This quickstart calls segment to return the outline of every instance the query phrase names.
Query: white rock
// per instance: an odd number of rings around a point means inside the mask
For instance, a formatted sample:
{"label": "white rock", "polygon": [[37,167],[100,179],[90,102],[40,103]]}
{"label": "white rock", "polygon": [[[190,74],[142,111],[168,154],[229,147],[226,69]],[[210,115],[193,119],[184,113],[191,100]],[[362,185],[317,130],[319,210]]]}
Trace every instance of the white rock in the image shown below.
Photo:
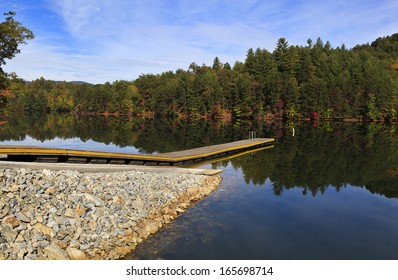
{"label": "white rock", "polygon": [[60,248],[57,244],[53,243],[50,244],[50,245],[44,248],[44,251],[47,255],[49,259],[54,260],[67,260],[68,258],[68,256],[66,252]]}
{"label": "white rock", "polygon": [[68,247],[66,250],[67,253],[69,257],[69,259],[74,260],[88,260],[88,258],[86,254],[82,251],[72,247]]}

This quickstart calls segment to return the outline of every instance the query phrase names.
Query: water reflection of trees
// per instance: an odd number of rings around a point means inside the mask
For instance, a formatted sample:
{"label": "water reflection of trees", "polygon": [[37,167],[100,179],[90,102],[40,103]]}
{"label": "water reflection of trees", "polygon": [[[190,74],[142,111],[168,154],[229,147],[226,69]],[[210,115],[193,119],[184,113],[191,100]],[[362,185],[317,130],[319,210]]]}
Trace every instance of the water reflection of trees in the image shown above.
{"label": "water reflection of trees", "polygon": [[273,183],[273,190],[276,195],[280,195],[284,190],[299,187],[303,188],[303,194],[311,193],[313,195],[326,191],[327,187],[332,186],[338,191],[348,184],[363,187],[373,193],[378,193],[388,197],[398,197],[398,134],[395,126],[377,123],[359,124],[335,123],[325,123],[316,128],[311,128],[308,123],[296,128],[296,134],[294,138],[287,134],[278,139],[274,149],[232,159],[231,163],[233,167],[242,169],[246,183],[252,182],[259,185],[264,184],[268,177]]}
{"label": "water reflection of trees", "polygon": [[11,140],[23,140],[28,135],[33,138],[41,141],[54,139],[55,137],[64,138],[79,138],[83,141],[92,140],[104,143],[112,143],[120,147],[133,146],[147,152],[166,152],[209,145],[247,138],[249,131],[263,128],[248,122],[243,122],[232,124],[220,122],[216,124],[206,120],[176,120],[129,117],[80,116],[69,114],[45,114],[43,115],[12,115],[6,118],[8,122],[0,127],[0,141]]}
{"label": "water reflection of trees", "polygon": [[[204,120],[185,120],[173,121],[165,119],[149,119],[133,117],[104,117],[50,114],[46,115],[23,115],[3,117],[8,122],[0,126],[0,141],[25,139],[27,135],[41,141],[53,139],[57,137],[64,139],[71,138],[79,138],[83,141],[92,140],[104,143],[112,143],[121,147],[133,146],[147,153],[173,151],[233,141],[247,138],[249,131],[256,131],[259,137],[277,137],[275,148],[235,158],[230,161],[234,168],[241,168],[246,181],[262,186],[268,177],[273,183],[273,190],[278,196],[286,189],[301,187],[304,194],[309,193],[313,195],[324,192],[329,185],[334,186],[337,190],[344,188],[347,184],[364,187],[372,192],[382,194],[388,197],[398,197],[398,131],[396,126],[383,123],[322,123],[315,128],[309,123],[283,125],[282,123],[266,124],[261,122],[215,123]],[[228,161],[213,165],[227,165]],[[295,127],[295,138],[290,134]]]}

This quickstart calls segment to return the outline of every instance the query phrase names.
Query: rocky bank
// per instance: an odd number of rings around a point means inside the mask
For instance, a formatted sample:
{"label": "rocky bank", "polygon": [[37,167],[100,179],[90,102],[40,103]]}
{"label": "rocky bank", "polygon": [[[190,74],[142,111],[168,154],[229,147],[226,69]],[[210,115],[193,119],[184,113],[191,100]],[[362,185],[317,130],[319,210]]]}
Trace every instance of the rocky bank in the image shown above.
{"label": "rocky bank", "polygon": [[125,171],[121,172],[84,172],[69,170],[33,170],[25,168],[0,169],[0,259],[20,260],[49,259],[118,259],[135,249],[136,245],[181,213],[194,202],[201,199],[215,189],[221,180],[221,176],[212,176],[166,172]]}

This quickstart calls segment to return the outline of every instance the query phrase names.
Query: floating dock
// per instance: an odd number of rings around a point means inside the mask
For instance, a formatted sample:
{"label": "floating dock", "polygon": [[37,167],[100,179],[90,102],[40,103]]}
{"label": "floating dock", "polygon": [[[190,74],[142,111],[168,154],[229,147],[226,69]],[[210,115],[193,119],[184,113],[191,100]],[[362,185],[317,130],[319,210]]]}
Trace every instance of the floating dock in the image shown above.
{"label": "floating dock", "polygon": [[275,140],[272,138],[256,138],[250,139],[192,149],[174,152],[162,153],[154,155],[133,154],[121,153],[105,152],[65,149],[39,147],[33,146],[0,146],[0,155],[6,156],[9,161],[26,161],[31,162],[35,161],[44,162],[98,163],[107,164],[111,163],[120,164],[162,165],[170,166],[208,160],[217,157],[223,157],[229,155],[259,148],[265,146],[269,145]]}

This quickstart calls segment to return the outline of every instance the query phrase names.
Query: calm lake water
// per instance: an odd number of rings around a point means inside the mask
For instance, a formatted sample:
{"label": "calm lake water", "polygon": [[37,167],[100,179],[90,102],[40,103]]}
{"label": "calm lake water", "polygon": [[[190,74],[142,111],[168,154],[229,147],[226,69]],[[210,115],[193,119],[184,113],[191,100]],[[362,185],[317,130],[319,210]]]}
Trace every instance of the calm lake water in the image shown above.
{"label": "calm lake water", "polygon": [[91,117],[76,117],[68,115],[48,115],[39,117],[31,116],[2,117],[0,121],[9,121],[0,126],[0,143],[64,147],[81,149],[130,152],[148,154],[178,150],[244,139],[248,137],[249,131],[256,131],[258,137],[276,137],[276,142],[273,148],[210,164],[200,167],[223,169],[223,180],[219,188],[139,246],[128,258],[135,259],[398,259],[398,126],[381,123],[322,123],[315,125],[307,122],[294,124],[246,122],[230,124],[215,124],[205,121],[185,121],[175,122],[162,120]]}

